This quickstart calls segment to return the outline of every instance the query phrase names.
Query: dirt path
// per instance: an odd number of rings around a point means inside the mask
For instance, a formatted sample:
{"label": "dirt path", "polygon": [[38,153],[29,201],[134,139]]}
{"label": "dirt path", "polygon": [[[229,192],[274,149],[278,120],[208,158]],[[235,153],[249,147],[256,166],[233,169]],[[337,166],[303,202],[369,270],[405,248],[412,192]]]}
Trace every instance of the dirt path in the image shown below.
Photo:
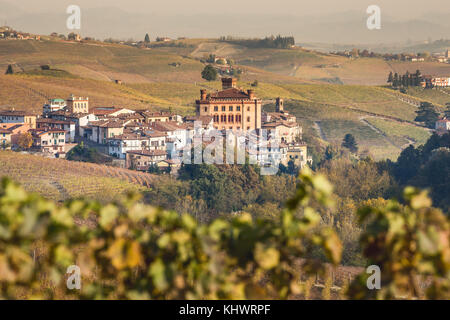
{"label": "dirt path", "polygon": [[295,65],[289,75],[290,76],[295,77],[295,75],[300,66],[299,65]]}
{"label": "dirt path", "polygon": [[55,181],[51,181],[50,184],[58,190],[61,196],[61,200],[65,200],[70,198],[70,194],[67,191],[59,182]]}
{"label": "dirt path", "polygon": [[[406,148],[410,145],[413,144],[413,145],[417,142],[405,136],[402,137],[409,142],[401,146],[400,147],[393,142],[385,133],[373,125],[368,121],[365,119],[368,117],[362,116],[359,119],[360,121],[366,125],[371,129],[384,137],[384,139],[390,143],[392,145],[397,148],[399,148],[402,150]],[[375,117],[373,118],[377,118],[379,117]]]}
{"label": "dirt path", "polygon": [[320,126],[320,121],[314,121],[314,126],[313,126],[314,128],[317,132],[319,136],[322,140],[327,141],[325,134]]}

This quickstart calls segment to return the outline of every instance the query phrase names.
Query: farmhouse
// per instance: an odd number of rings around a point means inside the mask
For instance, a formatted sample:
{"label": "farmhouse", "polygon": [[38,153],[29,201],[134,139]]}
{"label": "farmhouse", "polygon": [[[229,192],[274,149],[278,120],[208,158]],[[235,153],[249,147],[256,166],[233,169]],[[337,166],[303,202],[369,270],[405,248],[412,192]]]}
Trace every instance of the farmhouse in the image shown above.
{"label": "farmhouse", "polygon": [[437,130],[444,131],[450,131],[450,120],[448,119],[442,119],[437,121],[436,121],[435,125],[435,129]]}
{"label": "farmhouse", "polygon": [[33,148],[41,152],[58,157],[64,157],[65,153],[65,131],[60,129],[43,128],[45,129],[32,129],[29,131],[32,135],[33,139]]}
{"label": "farmhouse", "polygon": [[[159,162],[166,160],[167,156],[167,152],[164,150],[137,150],[133,151],[128,151],[126,154],[126,168],[133,168],[137,170],[144,171],[148,171],[149,167],[156,164],[157,166]],[[163,166],[167,166],[167,163],[164,163]]]}

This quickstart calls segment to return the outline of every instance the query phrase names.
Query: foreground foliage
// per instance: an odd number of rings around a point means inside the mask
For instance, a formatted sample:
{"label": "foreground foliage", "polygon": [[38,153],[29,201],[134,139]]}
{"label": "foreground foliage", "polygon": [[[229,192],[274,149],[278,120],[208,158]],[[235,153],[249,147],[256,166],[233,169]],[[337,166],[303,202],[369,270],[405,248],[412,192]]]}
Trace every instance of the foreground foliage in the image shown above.
{"label": "foreground foliage", "polygon": [[[250,215],[243,213],[230,220],[217,219],[208,224],[200,224],[189,215],[157,209],[140,203],[134,195],[119,203],[103,206],[95,202],[76,200],[60,205],[24,191],[21,187],[4,179],[0,191],[0,298],[48,298],[123,299],[249,299],[307,297],[312,283],[309,278],[303,283],[302,275],[325,271],[324,260],[313,259],[318,253],[334,265],[339,263],[342,252],[342,245],[335,232],[321,223],[321,217],[313,207],[331,207],[332,187],[322,175],[312,175],[308,170],[301,173],[295,194],[287,203],[278,220],[253,220]],[[370,225],[360,239],[367,259],[381,266],[383,289],[373,294],[363,284],[365,273],[356,279],[349,291],[350,298],[401,298],[414,275],[424,274],[433,278],[432,287],[424,294],[414,291],[405,297],[447,297],[450,265],[448,220],[439,210],[430,208],[431,203],[425,194],[408,188],[407,193],[408,204],[404,207],[392,200],[385,208],[366,207],[360,210],[361,222]],[[82,278],[81,290],[68,290],[66,286],[67,268],[72,265],[80,266]],[[94,219],[94,226],[84,222]],[[36,258],[36,248],[43,252]]]}
{"label": "foreground foliage", "polygon": [[[189,215],[180,216],[175,212],[159,210],[142,204],[130,198],[120,205],[108,205],[103,207],[94,202],[72,201],[60,207],[36,195],[30,195],[13,183],[4,179],[0,199],[0,295],[4,298],[17,298],[20,291],[25,297],[54,298],[58,290],[40,290],[41,285],[40,276],[45,274],[50,280],[52,286],[63,290],[65,283],[64,277],[67,267],[74,264],[78,265],[84,278],[92,279],[78,291],[67,293],[82,298],[96,299],[111,298],[191,299],[260,298],[264,297],[285,298],[300,291],[300,272],[293,267],[299,257],[307,256],[313,249],[321,248],[331,262],[338,263],[341,248],[339,239],[331,229],[319,227],[320,217],[311,209],[307,209],[302,218],[295,218],[292,210],[285,210],[279,221],[261,220],[253,221],[249,215],[243,214],[230,221],[218,219],[207,225],[200,225]],[[305,176],[296,196],[289,207],[293,209],[300,203],[307,205],[312,197],[326,205],[326,199],[331,191],[330,185],[320,177]],[[88,218],[92,214],[98,215],[98,226],[92,228],[74,225],[74,217]],[[41,241],[47,252],[35,264],[32,257],[33,246],[36,241]],[[305,272],[319,269],[323,266],[311,260],[302,265]]]}

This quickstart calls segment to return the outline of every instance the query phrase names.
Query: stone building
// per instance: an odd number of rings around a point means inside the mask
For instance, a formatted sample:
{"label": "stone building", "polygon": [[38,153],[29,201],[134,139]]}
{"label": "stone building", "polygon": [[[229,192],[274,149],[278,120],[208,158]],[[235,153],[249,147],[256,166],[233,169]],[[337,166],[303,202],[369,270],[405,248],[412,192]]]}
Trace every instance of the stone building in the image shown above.
{"label": "stone building", "polygon": [[249,90],[245,91],[236,87],[236,79],[232,78],[222,78],[222,90],[213,93],[207,94],[206,90],[200,90],[200,99],[196,101],[196,111],[198,116],[212,116],[215,128],[219,130],[227,129],[237,131],[242,131],[257,130],[261,129],[261,116],[262,100],[256,97],[253,90]]}

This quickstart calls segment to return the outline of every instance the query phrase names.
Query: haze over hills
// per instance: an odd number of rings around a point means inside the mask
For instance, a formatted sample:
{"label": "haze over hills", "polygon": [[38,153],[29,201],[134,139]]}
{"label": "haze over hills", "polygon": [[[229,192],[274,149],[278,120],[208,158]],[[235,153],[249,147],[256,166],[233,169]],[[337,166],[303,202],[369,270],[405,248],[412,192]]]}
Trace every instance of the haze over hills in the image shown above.
{"label": "haze over hills", "polygon": [[[344,5],[351,1],[344,1],[338,11],[309,13],[307,4],[298,8],[270,11],[264,10],[264,6],[252,8],[248,5],[239,5],[232,10],[229,6],[217,8],[210,3],[210,10],[206,7],[201,7],[197,10],[184,10],[177,5],[170,10],[159,4],[152,6],[142,4],[144,10],[138,10],[131,5],[126,7],[117,4],[98,1],[89,4],[82,2],[82,35],[103,38],[111,37],[125,39],[131,38],[142,39],[147,31],[153,39],[157,36],[181,37],[180,36],[207,38],[228,35],[244,37],[260,37],[273,34],[293,35],[298,42],[348,43],[353,44],[357,43],[374,44],[403,43],[410,41],[421,41],[430,39],[450,38],[450,6],[432,7],[433,3],[442,2],[430,0],[430,11],[420,14],[405,16],[389,10],[382,10],[382,30],[369,31],[366,26],[366,12],[367,4],[359,1],[354,6]],[[17,29],[32,30],[37,33],[46,34],[53,32],[67,33],[66,24],[67,15],[65,11],[66,6],[64,1],[52,6],[41,6],[39,10],[32,6],[18,5],[11,1],[1,0],[0,21],[6,21]]]}

